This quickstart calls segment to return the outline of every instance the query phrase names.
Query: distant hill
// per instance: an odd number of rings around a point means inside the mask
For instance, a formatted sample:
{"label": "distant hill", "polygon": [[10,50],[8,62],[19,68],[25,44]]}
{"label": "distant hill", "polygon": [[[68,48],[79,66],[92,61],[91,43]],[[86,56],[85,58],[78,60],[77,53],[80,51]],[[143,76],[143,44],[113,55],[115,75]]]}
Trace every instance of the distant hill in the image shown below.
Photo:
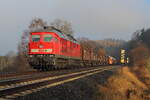
{"label": "distant hill", "polygon": [[117,47],[122,45],[126,42],[124,40],[120,40],[110,39],[107,39],[103,40],[97,40],[95,41],[104,47]]}

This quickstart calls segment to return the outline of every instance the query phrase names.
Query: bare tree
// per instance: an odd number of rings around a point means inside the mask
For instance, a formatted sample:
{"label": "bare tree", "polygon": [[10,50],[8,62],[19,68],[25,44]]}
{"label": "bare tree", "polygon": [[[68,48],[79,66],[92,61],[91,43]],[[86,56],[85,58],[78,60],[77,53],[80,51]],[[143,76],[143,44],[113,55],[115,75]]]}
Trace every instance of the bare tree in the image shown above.
{"label": "bare tree", "polygon": [[141,31],[140,40],[150,48],[150,29],[145,30]]}
{"label": "bare tree", "polygon": [[18,46],[18,54],[21,55],[25,55],[23,56],[27,55],[28,43],[29,39],[28,41],[30,32],[35,31],[42,29],[43,29],[43,27],[47,25],[45,21],[44,21],[40,18],[36,18],[32,20],[27,30],[24,31],[21,38],[21,41]]}
{"label": "bare tree", "polygon": [[29,26],[29,30],[32,31],[36,31],[42,29],[43,29],[44,26],[47,26],[47,24],[44,20],[43,22],[43,19],[39,18],[36,18],[32,20]]}
{"label": "bare tree", "polygon": [[21,37],[21,40],[19,44],[18,45],[18,54],[16,59],[18,63],[17,63],[19,67],[22,66],[21,69],[22,70],[26,70],[27,67],[25,66],[28,66],[26,57],[27,57],[28,48],[29,36],[30,32],[36,31],[42,29],[43,29],[43,27],[47,25],[46,22],[45,22],[40,18],[36,18],[32,20],[27,30],[24,31]]}
{"label": "bare tree", "polygon": [[24,55],[24,57],[27,53],[28,43],[29,32],[30,34],[29,30],[25,30],[22,35],[21,37],[21,41],[18,45],[18,55]]}
{"label": "bare tree", "polygon": [[55,19],[57,20],[55,20],[51,23],[49,24],[52,26],[60,30],[64,33],[66,34],[73,35],[73,31],[71,23],[65,20]]}

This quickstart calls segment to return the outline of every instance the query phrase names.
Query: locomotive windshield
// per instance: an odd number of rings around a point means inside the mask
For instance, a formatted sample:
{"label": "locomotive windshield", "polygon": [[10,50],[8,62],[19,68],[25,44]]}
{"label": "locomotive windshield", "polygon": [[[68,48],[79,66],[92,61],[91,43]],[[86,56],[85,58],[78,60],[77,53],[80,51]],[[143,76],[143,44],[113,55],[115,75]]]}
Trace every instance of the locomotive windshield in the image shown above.
{"label": "locomotive windshield", "polygon": [[40,35],[32,35],[32,40],[33,42],[37,42],[40,41]]}
{"label": "locomotive windshield", "polygon": [[48,34],[44,35],[44,41],[46,42],[50,42],[52,39],[52,35]]}

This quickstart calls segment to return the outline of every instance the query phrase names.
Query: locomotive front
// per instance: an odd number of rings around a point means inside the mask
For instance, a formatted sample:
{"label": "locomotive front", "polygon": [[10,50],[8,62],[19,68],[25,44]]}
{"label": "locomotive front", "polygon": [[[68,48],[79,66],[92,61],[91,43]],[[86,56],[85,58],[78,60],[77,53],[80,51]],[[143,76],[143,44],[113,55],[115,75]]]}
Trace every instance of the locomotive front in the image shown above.
{"label": "locomotive front", "polygon": [[29,47],[28,55],[29,53],[28,61],[30,65],[36,69],[43,69],[40,67],[44,67],[43,66],[48,68],[48,66],[52,66],[54,63],[54,54],[58,53],[57,52],[58,42],[57,44],[58,39],[56,35],[52,32],[33,32],[31,34],[30,32]]}

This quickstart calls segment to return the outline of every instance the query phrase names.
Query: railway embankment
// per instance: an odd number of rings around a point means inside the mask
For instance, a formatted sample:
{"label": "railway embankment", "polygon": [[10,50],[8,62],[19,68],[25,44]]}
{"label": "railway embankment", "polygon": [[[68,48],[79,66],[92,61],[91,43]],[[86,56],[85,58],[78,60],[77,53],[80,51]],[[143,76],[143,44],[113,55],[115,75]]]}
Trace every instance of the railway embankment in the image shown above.
{"label": "railway embankment", "polygon": [[67,83],[53,87],[48,89],[44,89],[38,92],[26,95],[26,96],[16,98],[16,100],[150,100],[150,74],[146,69],[142,69],[139,71],[138,67],[128,68],[130,67],[124,67],[116,69],[107,71],[106,71],[87,77]]}
{"label": "railway embankment", "polygon": [[118,69],[114,75],[108,78],[108,79],[105,84],[101,85],[101,84],[98,85],[99,89],[99,93],[102,94],[97,97],[96,96],[96,100],[150,100],[150,74],[147,69],[138,67],[124,67],[119,69]]}

